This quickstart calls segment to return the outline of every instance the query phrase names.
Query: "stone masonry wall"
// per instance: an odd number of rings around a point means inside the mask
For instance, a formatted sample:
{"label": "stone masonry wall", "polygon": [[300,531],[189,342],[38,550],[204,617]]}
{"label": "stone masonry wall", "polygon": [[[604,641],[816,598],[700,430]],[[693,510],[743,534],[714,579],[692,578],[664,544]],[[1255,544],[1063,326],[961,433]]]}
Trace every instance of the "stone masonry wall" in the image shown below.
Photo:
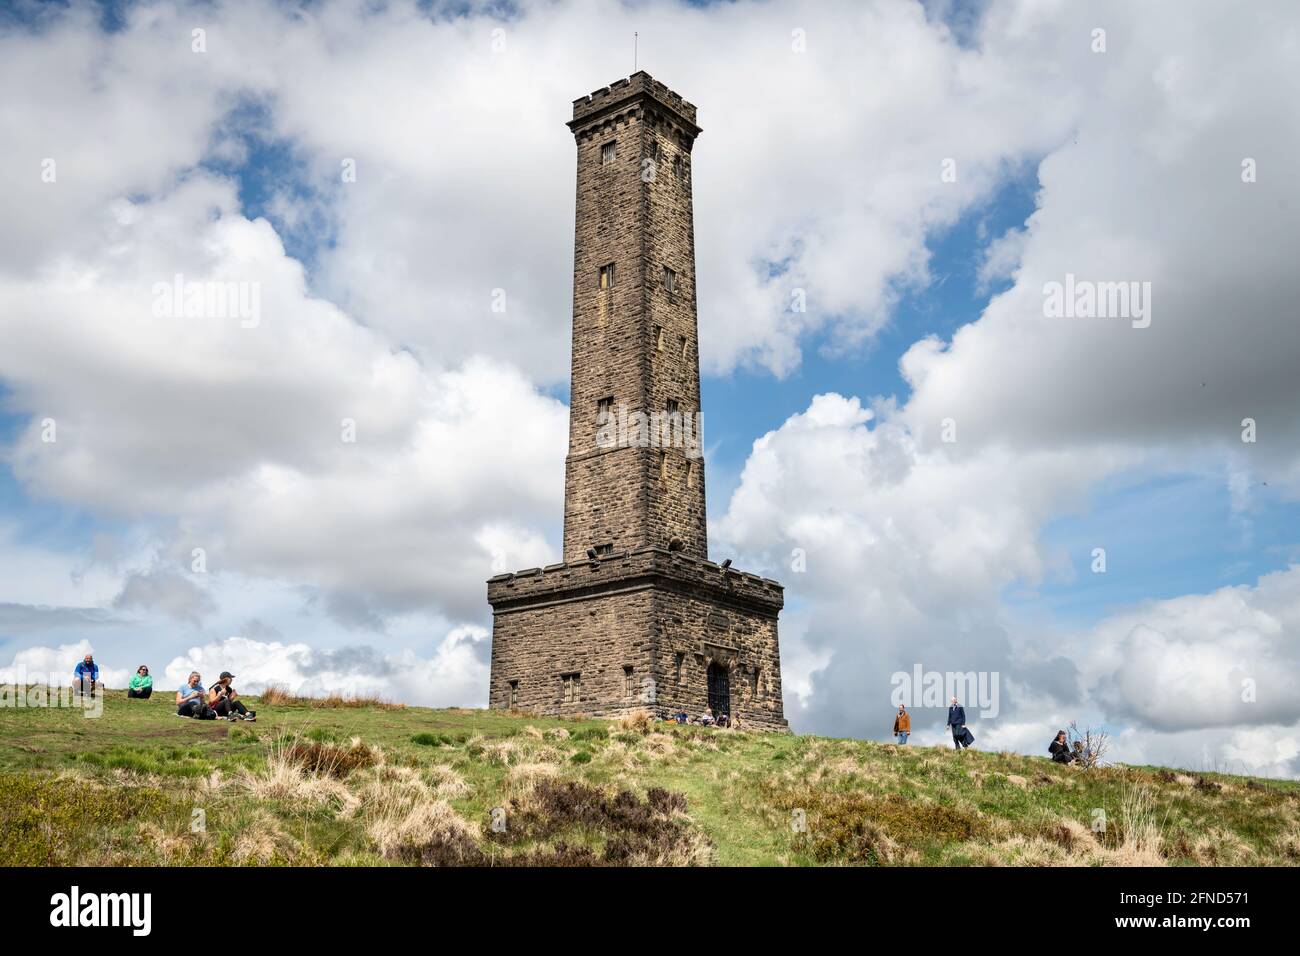
{"label": "stone masonry wall", "polygon": [[[597,443],[602,405],[612,414],[698,414],[700,397],[691,151],[699,133],[694,106],[643,72],[576,100],[570,127],[575,137],[577,158],[569,449],[566,461],[563,563],[492,577],[487,586],[494,617],[489,705],[555,715],[614,716],[645,708],[664,716],[679,710],[698,716],[709,703],[709,665],[724,669],[729,685],[729,715],[741,728],[788,731],[783,715],[777,620],[783,604],[783,588],[774,581],[708,561],[703,458],[689,447],[631,442]],[[613,264],[613,283],[601,284],[601,268]]]}
{"label": "stone masonry wall", "polygon": [[740,729],[785,730],[776,617],[730,608],[721,608],[711,601],[673,591],[656,591],[655,623],[657,629],[655,683],[659,708],[666,715],[681,710],[691,715],[701,714],[708,701],[707,668],[714,661],[729,671],[731,718]]}
{"label": "stone masonry wall", "polygon": [[[510,681],[517,681],[515,708],[548,715],[587,715],[610,716],[644,707],[642,686],[651,673],[652,595],[648,589],[632,593],[621,592],[556,604],[545,604],[495,615],[494,622],[489,707],[500,709],[510,706]],[[565,674],[579,674],[577,700],[570,702],[563,699]]]}
{"label": "stone masonry wall", "polygon": [[[517,708],[548,714],[588,714],[608,716],[644,708],[666,715],[680,709],[697,716],[707,704],[707,668],[712,661],[728,669],[731,688],[731,716],[746,728],[784,731],[776,618],[784,601],[779,583],[726,569],[716,564],[654,547],[572,564],[562,564],[494,577],[488,584],[494,614],[490,707],[509,707],[511,679],[519,681],[514,702]],[[580,672],[581,698],[574,704],[562,702],[563,674]]]}
{"label": "stone masonry wall", "polygon": [[[596,440],[602,399],[617,413],[669,413],[671,401],[682,414],[700,411],[690,154],[698,128],[680,112],[690,105],[641,73],[584,101],[573,122],[577,155],[570,445],[566,468],[565,561],[582,560],[588,548],[608,545],[617,550],[680,540],[685,550],[702,557],[708,555],[703,458],[674,446],[599,448]],[[601,288],[601,268],[614,264],[613,287]],[[674,290],[666,289],[664,267],[674,270]],[[612,162],[604,156],[613,147]]]}

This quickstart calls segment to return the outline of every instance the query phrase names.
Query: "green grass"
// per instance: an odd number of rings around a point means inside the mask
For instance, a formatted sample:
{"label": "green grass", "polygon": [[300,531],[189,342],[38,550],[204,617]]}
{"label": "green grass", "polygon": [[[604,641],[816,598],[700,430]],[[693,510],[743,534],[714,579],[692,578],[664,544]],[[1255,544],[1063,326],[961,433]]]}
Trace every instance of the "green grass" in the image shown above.
{"label": "green grass", "polygon": [[[670,725],[624,726],[604,721],[547,719],[476,710],[326,706],[304,701],[267,707],[245,698],[260,714],[256,724],[178,720],[168,696],[137,702],[111,691],[99,718],[60,708],[0,708],[0,859],[9,864],[183,865],[200,859],[247,864],[493,864],[572,865],[643,863],[747,865],[1194,864],[1294,865],[1300,861],[1300,785],[1133,766],[1073,771],[1036,757],[789,735],[768,735]],[[506,826],[493,828],[494,809]]]}

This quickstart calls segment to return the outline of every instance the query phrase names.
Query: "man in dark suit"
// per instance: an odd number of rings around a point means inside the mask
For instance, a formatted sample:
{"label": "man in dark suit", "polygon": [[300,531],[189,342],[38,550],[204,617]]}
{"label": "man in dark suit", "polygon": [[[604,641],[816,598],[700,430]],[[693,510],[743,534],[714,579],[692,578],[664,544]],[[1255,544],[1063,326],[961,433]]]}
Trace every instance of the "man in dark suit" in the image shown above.
{"label": "man in dark suit", "polygon": [[954,695],[951,699],[951,705],[948,712],[947,725],[951,730],[955,749],[959,750],[968,745],[964,741],[966,730],[966,716],[963,707],[958,704],[957,699]]}

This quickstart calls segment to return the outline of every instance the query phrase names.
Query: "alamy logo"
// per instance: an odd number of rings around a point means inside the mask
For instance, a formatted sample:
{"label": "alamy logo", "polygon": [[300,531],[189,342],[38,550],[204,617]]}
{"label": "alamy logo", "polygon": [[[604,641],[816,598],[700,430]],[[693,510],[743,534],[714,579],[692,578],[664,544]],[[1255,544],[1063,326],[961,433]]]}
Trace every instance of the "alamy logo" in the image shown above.
{"label": "alamy logo", "polygon": [[602,449],[635,447],[644,448],[682,448],[687,458],[700,458],[702,453],[702,412],[684,412],[672,409],[662,412],[629,411],[624,403],[616,408],[602,408],[597,417],[596,445]]}
{"label": "alamy logo", "polygon": [[176,273],[172,282],[158,282],[154,284],[152,314],[158,318],[191,318],[238,319],[242,328],[256,328],[260,323],[260,281],[185,281],[184,274]]}
{"label": "alamy logo", "polygon": [[1152,288],[1151,281],[1101,281],[1077,280],[1073,273],[1066,273],[1065,282],[1049,281],[1043,285],[1044,302],[1043,313],[1046,318],[1131,318],[1133,328],[1146,328],[1151,324]]}
{"label": "alamy logo", "polygon": [[104,714],[104,689],[101,681],[93,689],[64,683],[43,672],[29,672],[21,662],[10,674],[11,678],[0,684],[0,708],[65,708],[82,710],[85,718],[98,718]]}
{"label": "alamy logo", "polygon": [[55,927],[131,927],[134,936],[149,936],[151,929],[151,893],[81,893],[78,886],[73,885],[69,893],[56,893],[51,898],[50,924]]}
{"label": "alamy logo", "polygon": [[980,717],[997,718],[999,711],[999,672],[945,672],[927,671],[919,664],[915,664],[912,673],[901,671],[891,674],[891,703],[896,708],[901,705],[913,708],[926,707],[947,707],[951,698],[956,697],[959,703],[970,712],[978,709]]}

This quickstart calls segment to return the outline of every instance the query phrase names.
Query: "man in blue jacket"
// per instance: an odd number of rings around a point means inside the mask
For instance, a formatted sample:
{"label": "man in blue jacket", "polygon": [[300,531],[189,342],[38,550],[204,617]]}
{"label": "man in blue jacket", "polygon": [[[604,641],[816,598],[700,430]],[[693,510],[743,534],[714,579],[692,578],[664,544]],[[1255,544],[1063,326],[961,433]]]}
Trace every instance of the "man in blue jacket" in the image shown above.
{"label": "man in blue jacket", "polygon": [[947,725],[951,730],[955,749],[959,750],[967,746],[964,739],[966,732],[966,716],[963,707],[958,704],[957,699],[954,695],[951,699],[951,705],[948,712]]}
{"label": "man in blue jacket", "polygon": [[88,692],[93,696],[98,682],[99,670],[98,666],[95,662],[91,653],[87,653],[82,661],[78,663],[74,671],[75,685],[82,696]]}

